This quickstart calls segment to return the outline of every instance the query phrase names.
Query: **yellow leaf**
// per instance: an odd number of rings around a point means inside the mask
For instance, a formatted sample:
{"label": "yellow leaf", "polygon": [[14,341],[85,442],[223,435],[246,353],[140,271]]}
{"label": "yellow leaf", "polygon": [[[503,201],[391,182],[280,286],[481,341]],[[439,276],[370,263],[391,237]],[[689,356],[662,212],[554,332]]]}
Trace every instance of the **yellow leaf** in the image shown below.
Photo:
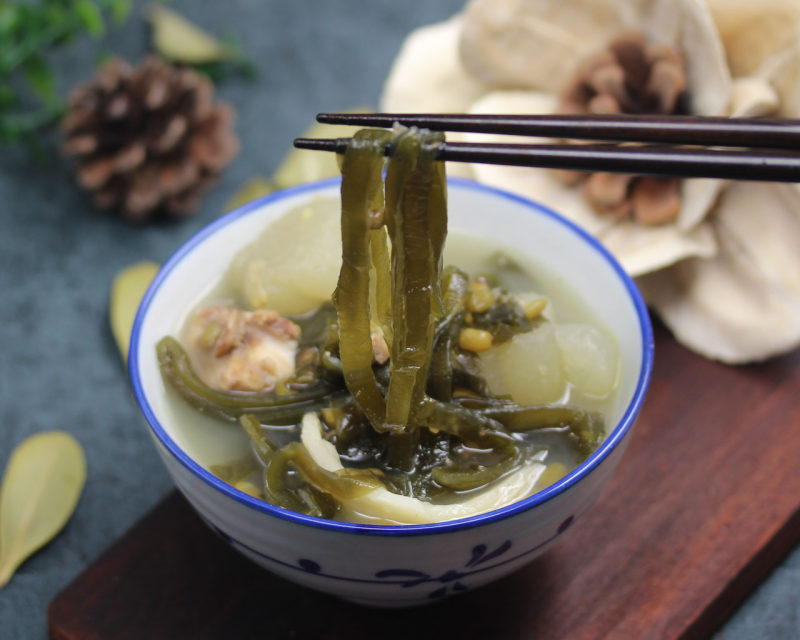
{"label": "yellow leaf", "polygon": [[110,294],[109,316],[112,331],[123,358],[127,363],[128,352],[131,333],[135,316],[144,293],[159,269],[159,264],[147,261],[143,261],[127,267],[118,273],[112,283]]}
{"label": "yellow leaf", "polygon": [[153,5],[149,8],[148,15],[153,30],[152,37],[153,47],[160,55],[174,62],[190,64],[199,64],[223,61],[231,57],[231,50],[214,37],[176,12],[161,5]]}
{"label": "yellow leaf", "polygon": [[258,176],[249,180],[236,191],[225,207],[225,211],[229,211],[237,208],[251,201],[275,191],[273,185],[263,177]]}
{"label": "yellow leaf", "polygon": [[[257,176],[246,182],[232,197],[225,206],[225,210],[229,211],[276,190],[323,179],[338,176],[340,171],[336,154],[291,148],[286,154],[270,180]],[[314,123],[304,131],[301,137],[344,137],[350,135],[360,128]],[[368,108],[359,107],[347,110],[349,112],[369,112]]]}
{"label": "yellow leaf", "polygon": [[[310,150],[291,148],[287,153],[272,177],[272,181],[276,188],[281,189],[296,185],[341,175],[337,159],[337,154]],[[299,137],[321,138],[332,137],[346,137],[351,135],[361,127],[354,127],[314,123]],[[346,111],[357,113],[370,112],[368,108],[358,107]]]}
{"label": "yellow leaf", "polygon": [[38,433],[26,439],[12,453],[0,487],[0,589],[5,585],[22,562],[48,542],[61,530],[75,509],[86,479],[86,460],[81,446],[70,434],[60,431]]}

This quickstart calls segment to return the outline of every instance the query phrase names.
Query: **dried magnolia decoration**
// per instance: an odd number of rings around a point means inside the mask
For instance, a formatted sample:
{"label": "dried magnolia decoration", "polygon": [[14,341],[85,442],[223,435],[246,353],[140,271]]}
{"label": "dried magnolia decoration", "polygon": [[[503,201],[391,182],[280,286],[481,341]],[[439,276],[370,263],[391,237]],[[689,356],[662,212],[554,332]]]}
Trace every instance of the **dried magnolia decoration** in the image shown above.
{"label": "dried magnolia decoration", "polygon": [[[561,92],[558,111],[569,114],[655,114],[673,115],[684,112],[682,101],[686,84],[685,63],[681,54],[676,49],[663,45],[648,44],[642,34],[634,33],[616,37],[606,48],[583,63]],[[633,218],[643,224],[663,224],[675,220],[680,210],[679,180],[674,178],[640,177],[625,174],[602,172],[589,173],[572,171],[559,171],[555,174],[567,185],[581,185],[583,196],[595,212],[621,219]]]}
{"label": "dried magnolia decoration", "polygon": [[[408,35],[385,84],[381,110],[404,112],[539,113],[576,112],[672,113],[750,117],[773,116],[800,117],[800,4],[792,0],[767,0],[757,3],[734,0],[470,0],[462,12],[444,23],[426,26]],[[684,345],[707,357],[731,363],[755,362],[800,346],[800,197],[798,186],[701,179],[659,181],[600,173],[575,177],[568,173],[515,167],[472,165],[451,170],[519,193],[550,206],[594,234],[638,281],[647,301]],[[452,134],[451,138],[478,140],[474,134]]]}

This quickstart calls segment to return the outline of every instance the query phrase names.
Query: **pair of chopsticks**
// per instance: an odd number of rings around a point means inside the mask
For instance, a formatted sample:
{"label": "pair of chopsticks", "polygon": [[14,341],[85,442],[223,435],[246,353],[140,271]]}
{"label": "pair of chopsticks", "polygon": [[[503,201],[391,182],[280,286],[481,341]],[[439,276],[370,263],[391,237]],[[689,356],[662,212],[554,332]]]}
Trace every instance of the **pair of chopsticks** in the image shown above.
{"label": "pair of chopsticks", "polygon": [[[392,127],[395,123],[434,130],[556,138],[568,140],[603,140],[598,144],[511,144],[443,142],[436,159],[448,161],[660,176],[694,177],[786,182],[800,182],[800,120],[784,119],[743,119],[719,117],[678,116],[532,115],[399,114],[323,113],[316,117],[321,123],[375,127]],[[298,137],[293,144],[298,148],[344,153],[349,138],[319,139]]]}

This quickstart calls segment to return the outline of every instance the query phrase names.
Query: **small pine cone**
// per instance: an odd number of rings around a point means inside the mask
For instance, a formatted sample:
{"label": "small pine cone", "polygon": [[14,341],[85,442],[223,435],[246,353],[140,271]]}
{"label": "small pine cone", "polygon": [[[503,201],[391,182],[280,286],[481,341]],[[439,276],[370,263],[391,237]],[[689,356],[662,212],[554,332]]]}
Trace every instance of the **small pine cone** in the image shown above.
{"label": "small pine cone", "polygon": [[64,139],[62,153],[76,160],[76,177],[79,184],[92,194],[93,203],[100,209],[117,209],[129,220],[142,223],[160,213],[173,217],[187,217],[196,209],[204,192],[238,152],[239,144],[232,128],[235,114],[230,106],[213,101],[213,86],[207,78],[190,69],[176,67],[152,55],[134,69],[123,61],[115,59],[106,64],[91,81],[71,92],[61,129]]}
{"label": "small pine cone", "polygon": [[[648,44],[642,34],[626,34],[612,41],[608,48],[585,62],[561,93],[559,112],[570,114],[642,114],[667,115],[684,113],[684,99],[687,82],[684,60],[680,53],[666,46]],[[580,185],[585,198],[598,213],[621,219],[632,217],[643,224],[656,225],[672,221],[679,213],[681,204],[679,180],[674,178],[643,178],[626,175],[603,173],[584,174],[568,171],[560,171],[556,174],[567,185]]]}

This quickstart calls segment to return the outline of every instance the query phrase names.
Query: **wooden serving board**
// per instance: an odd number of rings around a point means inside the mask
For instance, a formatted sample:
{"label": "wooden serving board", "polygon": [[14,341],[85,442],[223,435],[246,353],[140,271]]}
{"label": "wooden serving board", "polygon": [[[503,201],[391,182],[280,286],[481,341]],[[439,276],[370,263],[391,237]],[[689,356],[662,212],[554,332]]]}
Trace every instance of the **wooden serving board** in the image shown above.
{"label": "wooden serving board", "polygon": [[170,494],[53,600],[49,608],[49,629],[53,640],[273,638],[413,638],[445,635],[456,638],[633,639],[707,638],[800,539],[800,351],[762,365],[735,368],[709,362],[685,350],[660,325],[656,327],[656,361],[653,382],[636,430],[618,471],[596,505],[549,552],[516,573],[489,586],[418,609],[396,611],[363,608],[296,586],[252,565],[212,534],[177,493]]}

